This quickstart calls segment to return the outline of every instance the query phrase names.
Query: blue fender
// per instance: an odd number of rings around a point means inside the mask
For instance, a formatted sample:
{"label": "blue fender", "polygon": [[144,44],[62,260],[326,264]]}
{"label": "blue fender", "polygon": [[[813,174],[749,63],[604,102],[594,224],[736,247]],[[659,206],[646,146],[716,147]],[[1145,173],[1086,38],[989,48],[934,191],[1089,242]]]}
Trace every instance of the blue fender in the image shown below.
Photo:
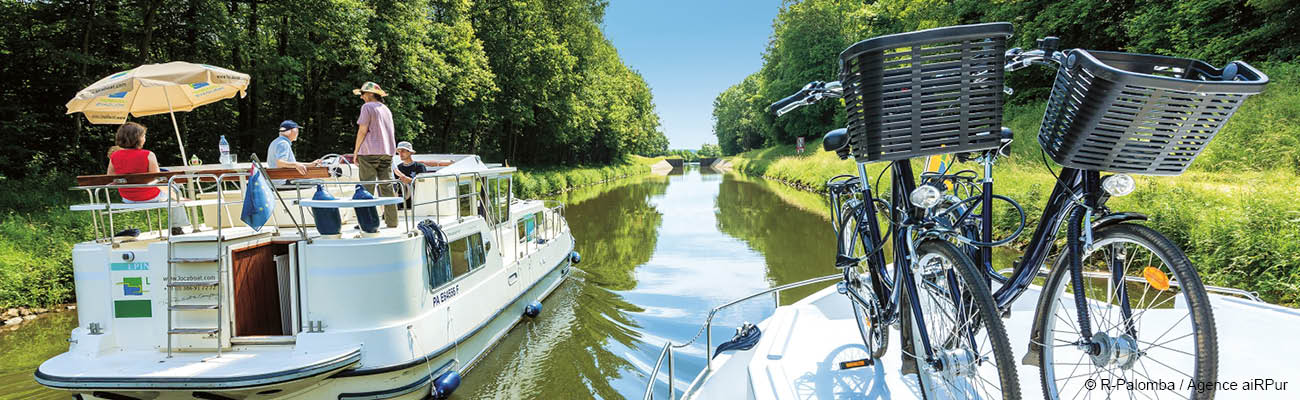
{"label": "blue fender", "polygon": [[434,379],[431,396],[435,399],[444,399],[450,396],[458,387],[461,381],[461,376],[457,371],[451,370],[440,375]]}

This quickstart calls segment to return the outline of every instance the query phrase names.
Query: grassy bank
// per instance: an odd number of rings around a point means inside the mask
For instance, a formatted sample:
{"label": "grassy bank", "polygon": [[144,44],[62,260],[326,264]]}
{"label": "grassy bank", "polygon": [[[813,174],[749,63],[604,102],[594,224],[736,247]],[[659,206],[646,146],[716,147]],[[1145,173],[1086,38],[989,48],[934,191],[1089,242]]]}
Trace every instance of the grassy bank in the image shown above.
{"label": "grassy bank", "polygon": [[[1300,107],[1300,64],[1267,64],[1264,69],[1274,80],[1265,94],[1250,98],[1187,173],[1176,177],[1136,177],[1140,188],[1133,195],[1112,199],[1108,206],[1116,210],[1142,212],[1152,217],[1147,224],[1166,234],[1185,250],[1208,284],[1236,287],[1256,291],[1267,301],[1294,306],[1300,305]],[[1036,138],[1044,103],[1007,107],[1005,124],[1015,130],[1017,137],[1011,156],[1000,161],[996,170],[997,191],[1021,202],[1034,226],[1055,180],[1043,164]],[[834,175],[855,173],[852,160],[840,160],[832,153],[820,152],[820,142],[813,142],[804,155],[795,154],[794,146],[779,146],[745,152],[730,158],[734,169],[751,175],[774,179],[810,191],[822,191],[826,180]],[[1015,227],[1011,217],[998,219],[997,228],[1004,233]],[[872,164],[868,170],[873,176],[881,171],[885,164]],[[957,166],[979,170],[976,165]]]}
{"label": "grassy bank", "polygon": [[[57,175],[47,177],[17,181],[0,178],[0,235],[0,309],[24,306],[39,307],[74,301],[73,284],[70,252],[73,244],[90,239],[94,236],[88,214],[70,212],[67,206],[85,201],[84,193],[67,190],[76,183],[71,176]],[[545,195],[625,177],[650,174],[651,165],[663,159],[629,156],[621,164],[570,168],[522,168],[515,176],[516,195],[522,198],[539,198]],[[145,225],[140,215],[120,214],[115,217],[117,227]]]}
{"label": "grassy bank", "polygon": [[520,198],[538,198],[570,190],[576,188],[593,185],[622,178],[646,175],[651,172],[651,166],[663,160],[663,157],[648,158],[633,155],[625,158],[621,163],[599,166],[559,167],[550,167],[536,168],[520,167],[514,179],[515,195]]}

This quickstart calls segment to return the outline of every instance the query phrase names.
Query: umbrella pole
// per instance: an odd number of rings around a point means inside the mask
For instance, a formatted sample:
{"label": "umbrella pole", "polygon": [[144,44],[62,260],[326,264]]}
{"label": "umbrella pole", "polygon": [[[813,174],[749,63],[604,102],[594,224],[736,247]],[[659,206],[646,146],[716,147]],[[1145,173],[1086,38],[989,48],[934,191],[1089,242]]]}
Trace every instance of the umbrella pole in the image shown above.
{"label": "umbrella pole", "polygon": [[172,106],[166,88],[163,88],[164,96],[167,102],[169,108],[169,112],[178,143],[181,155],[181,165],[188,165],[188,158],[183,146],[183,144]]}

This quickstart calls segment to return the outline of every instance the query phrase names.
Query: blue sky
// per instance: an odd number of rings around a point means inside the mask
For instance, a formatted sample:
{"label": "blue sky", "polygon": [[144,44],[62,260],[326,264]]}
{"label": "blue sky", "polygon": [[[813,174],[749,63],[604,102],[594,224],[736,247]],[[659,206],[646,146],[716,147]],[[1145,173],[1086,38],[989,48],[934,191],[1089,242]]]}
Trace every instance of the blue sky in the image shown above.
{"label": "blue sky", "polygon": [[771,25],[782,0],[611,0],[604,22],[604,33],[617,49],[625,64],[641,73],[651,87],[655,104],[671,148],[698,149],[702,143],[717,143],[712,131],[712,101],[719,93],[761,68],[762,54],[771,33]]}

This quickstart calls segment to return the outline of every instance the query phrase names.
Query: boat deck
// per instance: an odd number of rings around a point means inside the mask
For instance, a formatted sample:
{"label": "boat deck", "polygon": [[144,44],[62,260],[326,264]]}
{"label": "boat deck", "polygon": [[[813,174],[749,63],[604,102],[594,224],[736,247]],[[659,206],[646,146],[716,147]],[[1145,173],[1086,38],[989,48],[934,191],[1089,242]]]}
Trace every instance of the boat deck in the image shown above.
{"label": "boat deck", "polygon": [[[750,350],[725,353],[714,359],[714,371],[688,398],[701,399],[736,398],[739,393],[750,393],[752,399],[820,399],[843,398],[920,399],[921,395],[915,375],[901,375],[898,329],[891,330],[889,351],[876,365],[845,370],[839,369],[839,362],[867,358],[867,351],[861,341],[849,302],[831,286],[792,305],[781,307],[760,325],[763,332],[760,342]],[[1231,297],[1210,295],[1219,339],[1219,381],[1238,382],[1238,390],[1217,390],[1217,399],[1300,399],[1300,365],[1293,361],[1300,358],[1300,346],[1294,345],[1295,336],[1300,333],[1300,310]],[[1014,305],[1010,319],[1004,319],[1017,362],[1022,398],[1029,399],[1042,397],[1039,367],[1019,364],[1026,352],[1038,291],[1035,286]],[[1263,390],[1245,390],[1240,385],[1270,378],[1275,382],[1290,381],[1280,390],[1276,384]],[[1153,376],[1161,381],[1188,380],[1182,376]],[[1092,398],[1106,398],[1106,391],[1098,389],[1090,393]],[[1116,394],[1116,398],[1130,398],[1129,394]],[[1144,399],[1140,390],[1132,395]],[[1079,398],[1091,398],[1085,391]]]}
{"label": "boat deck", "polygon": [[248,387],[262,387],[321,378],[359,364],[361,359],[360,345],[325,351],[295,351],[294,346],[256,346],[223,353],[219,356],[213,352],[177,352],[170,358],[162,351],[126,351],[96,357],[92,365],[86,365],[86,359],[70,352],[58,355],[42,364],[36,374],[37,380],[49,386],[69,388],[178,389],[188,388],[225,389]]}

